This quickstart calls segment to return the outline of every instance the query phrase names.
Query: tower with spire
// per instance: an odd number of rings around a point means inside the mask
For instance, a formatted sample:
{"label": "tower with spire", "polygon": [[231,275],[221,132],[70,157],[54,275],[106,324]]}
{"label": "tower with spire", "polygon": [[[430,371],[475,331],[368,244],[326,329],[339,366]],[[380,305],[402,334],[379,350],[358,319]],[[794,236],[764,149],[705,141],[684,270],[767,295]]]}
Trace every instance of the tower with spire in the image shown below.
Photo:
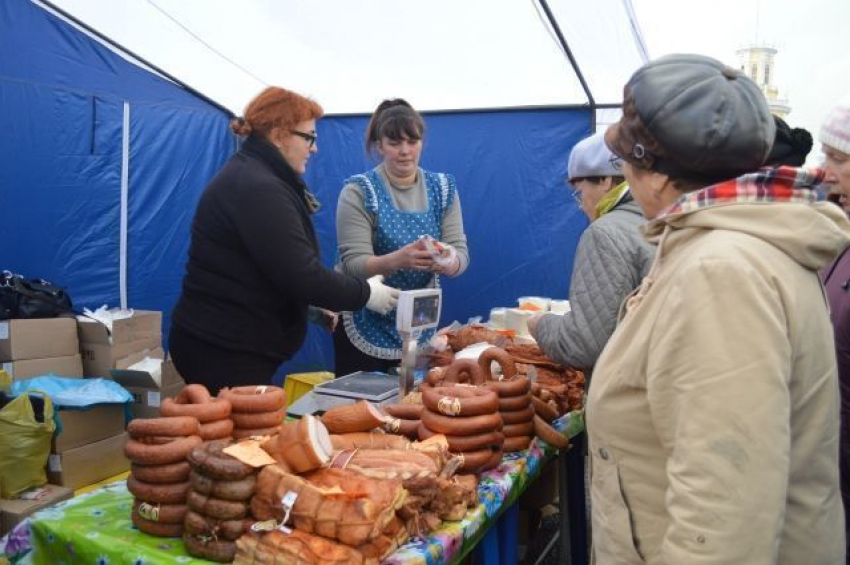
{"label": "tower with spire", "polygon": [[775,56],[778,50],[773,47],[763,44],[754,44],[736,51],[738,57],[741,71],[756,83],[765,95],[772,113],[784,119],[791,111],[787,98],[781,96],[778,87],[774,84],[775,72]]}

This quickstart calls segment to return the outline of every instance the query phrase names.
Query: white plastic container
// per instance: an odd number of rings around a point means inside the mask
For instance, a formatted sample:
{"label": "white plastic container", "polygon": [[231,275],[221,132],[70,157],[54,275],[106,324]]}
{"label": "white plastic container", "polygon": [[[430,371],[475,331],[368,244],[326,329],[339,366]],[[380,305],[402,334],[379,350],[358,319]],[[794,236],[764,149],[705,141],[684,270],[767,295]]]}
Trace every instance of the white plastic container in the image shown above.
{"label": "white plastic container", "polygon": [[519,308],[511,308],[506,311],[506,328],[514,330],[517,336],[528,336],[530,335],[527,324],[528,318],[537,312],[527,310],[523,310]]}
{"label": "white plastic container", "polygon": [[506,327],[506,314],[507,308],[501,307],[497,307],[491,309],[488,322],[491,327],[498,329],[502,329]]}
{"label": "white plastic container", "polygon": [[552,313],[566,313],[571,311],[570,303],[569,300],[553,299],[550,303],[550,309]]}
{"label": "white plastic container", "polygon": [[551,299],[546,297],[530,296],[526,296],[518,298],[518,306],[522,306],[525,304],[531,304],[538,308],[540,311],[545,312],[549,311]]}

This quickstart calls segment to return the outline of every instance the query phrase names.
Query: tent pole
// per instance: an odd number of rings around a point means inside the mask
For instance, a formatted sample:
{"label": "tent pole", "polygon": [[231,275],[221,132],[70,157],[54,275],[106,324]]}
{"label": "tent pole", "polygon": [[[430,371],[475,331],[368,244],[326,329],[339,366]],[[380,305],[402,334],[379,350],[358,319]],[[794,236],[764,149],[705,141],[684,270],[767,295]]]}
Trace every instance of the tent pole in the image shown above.
{"label": "tent pole", "polygon": [[122,137],[121,182],[120,216],[119,237],[119,297],[121,310],[127,309],[127,292],[128,218],[129,196],[129,178],[130,106],[128,102],[124,100],[123,106]]}
{"label": "tent pole", "polygon": [[588,100],[589,108],[591,112],[591,132],[595,134],[597,125],[596,114],[597,105],[591,91],[567,42],[548,4],[547,0],[538,0],[545,13],[556,35],[559,42],[575,72]]}

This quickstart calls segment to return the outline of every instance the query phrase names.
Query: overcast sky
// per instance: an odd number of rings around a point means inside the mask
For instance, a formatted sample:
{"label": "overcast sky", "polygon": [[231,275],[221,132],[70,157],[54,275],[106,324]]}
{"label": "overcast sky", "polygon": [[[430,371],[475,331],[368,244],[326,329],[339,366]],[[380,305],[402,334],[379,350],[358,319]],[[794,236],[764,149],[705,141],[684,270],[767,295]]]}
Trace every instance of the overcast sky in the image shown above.
{"label": "overcast sky", "polygon": [[[279,84],[316,97],[329,113],[370,111],[383,97],[406,96],[420,109],[464,108],[581,103],[584,97],[563,54],[543,24],[534,0],[180,0],[52,0],[72,14],[238,113],[264,83]],[[850,0],[631,0],[651,58],[674,52],[705,53],[737,67],[736,50],[756,42],[776,47],[775,82],[792,107],[789,124],[809,129],[815,138],[822,119],[833,105],[850,94]],[[548,0],[599,102],[620,102],[623,83],[640,63],[621,0]]]}
{"label": "overcast sky", "polygon": [[[817,138],[817,132],[826,113],[840,100],[850,97],[850,0],[714,0],[710,1],[670,0],[632,0],[651,57],[677,52],[695,52],[712,56],[730,64],[737,64],[736,50],[755,42],[765,43],[778,49],[774,82],[788,99],[792,110],[787,120],[793,127],[805,127]],[[820,145],[816,142],[811,157],[820,156]]]}

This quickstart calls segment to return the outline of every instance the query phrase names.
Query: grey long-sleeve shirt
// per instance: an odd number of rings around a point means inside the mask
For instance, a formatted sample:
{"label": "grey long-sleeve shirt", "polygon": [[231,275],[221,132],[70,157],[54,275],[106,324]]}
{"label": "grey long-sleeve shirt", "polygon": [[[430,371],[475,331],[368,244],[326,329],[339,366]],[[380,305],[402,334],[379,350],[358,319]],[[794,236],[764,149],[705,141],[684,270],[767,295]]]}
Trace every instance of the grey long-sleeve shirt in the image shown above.
{"label": "grey long-sleeve shirt", "polygon": [[[366,261],[374,255],[373,237],[376,227],[376,217],[366,210],[361,189],[356,183],[350,183],[343,188],[338,203],[336,222],[337,236],[340,260],[343,272],[352,276],[367,277],[366,268]],[[382,163],[376,170],[389,193],[396,209],[406,212],[425,212],[428,208],[428,201],[423,172],[421,168],[417,175],[416,182],[409,186],[397,186],[392,184],[386,174]],[[441,241],[454,247],[458,254],[460,265],[458,272],[451,276],[458,276],[465,271],[469,263],[469,255],[466,237],[463,226],[460,198],[457,194],[443,216]]]}

